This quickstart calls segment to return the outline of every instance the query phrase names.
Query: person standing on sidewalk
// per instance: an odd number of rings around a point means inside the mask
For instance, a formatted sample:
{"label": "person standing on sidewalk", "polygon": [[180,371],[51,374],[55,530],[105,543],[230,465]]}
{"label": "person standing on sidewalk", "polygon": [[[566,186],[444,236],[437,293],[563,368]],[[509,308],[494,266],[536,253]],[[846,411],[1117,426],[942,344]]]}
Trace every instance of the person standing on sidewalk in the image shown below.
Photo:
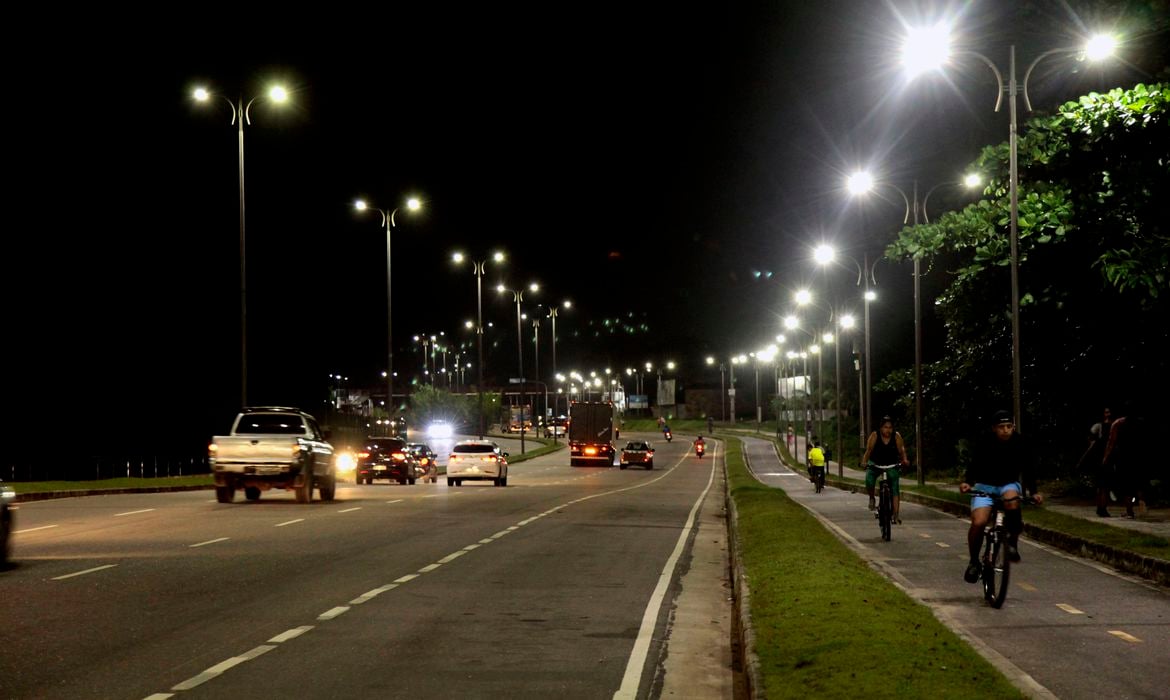
{"label": "person standing on sidewalk", "polygon": [[1146,485],[1145,472],[1146,460],[1139,445],[1142,437],[1142,427],[1140,416],[1135,416],[1129,408],[1123,408],[1123,415],[1115,419],[1110,427],[1102,461],[1103,467],[1113,473],[1118,497],[1124,503],[1126,511],[1125,518],[1135,518],[1135,506],[1143,513],[1145,508],[1144,491]]}
{"label": "person standing on sidewalk", "polygon": [[[993,415],[991,434],[985,435],[977,445],[974,457],[959,487],[961,494],[974,490],[995,494],[1002,499],[1008,533],[1007,556],[1010,561],[1019,562],[1018,537],[1024,527],[1020,508],[1021,480],[1027,483],[1033,499],[1039,504],[1043,501],[1042,495],[1037,491],[1033,471],[1032,455],[1025,440],[1016,430],[1011,412],[1000,410]],[[992,499],[986,496],[973,496],[971,503],[971,522],[968,534],[970,561],[963,578],[971,584],[978,581],[981,568],[979,556],[985,526],[990,516]]]}
{"label": "person standing on sidewalk", "polygon": [[[872,511],[875,507],[874,493],[879,470],[870,467],[874,465],[887,466],[896,464],[900,467],[909,465],[902,436],[893,427],[892,418],[888,415],[882,417],[878,431],[871,433],[867,440],[866,450],[860,462],[866,473],[865,482],[869,498],[868,507]],[[893,497],[893,517],[895,523],[900,524],[900,489],[899,469],[895,468],[887,471]]]}
{"label": "person standing on sidewalk", "polygon": [[1096,490],[1096,514],[1100,517],[1110,517],[1107,507],[1109,502],[1109,490],[1113,486],[1111,470],[1105,462],[1104,457],[1112,423],[1112,410],[1108,406],[1103,409],[1102,421],[1091,426],[1089,433],[1087,450],[1082,456],[1078,464],[1078,473],[1089,473],[1093,479]]}

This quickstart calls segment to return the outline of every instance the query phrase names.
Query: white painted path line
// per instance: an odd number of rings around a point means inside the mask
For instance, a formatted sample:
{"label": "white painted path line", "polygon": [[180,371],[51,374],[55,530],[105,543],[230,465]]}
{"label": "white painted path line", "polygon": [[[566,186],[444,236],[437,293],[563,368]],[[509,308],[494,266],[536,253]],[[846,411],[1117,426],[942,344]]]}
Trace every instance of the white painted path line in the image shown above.
{"label": "white painted path line", "polygon": [[174,696],[174,693],[155,693],[144,698],[144,700],[165,700]]}
{"label": "white painted path line", "polygon": [[1110,630],[1108,633],[1125,641],[1133,643],[1140,643],[1142,640],[1121,630]]}
{"label": "white painted path line", "polygon": [[59,527],[59,525],[53,524],[52,525],[48,525],[18,530],[13,531],[13,534],[21,534],[54,528]]}
{"label": "white painted path line", "polygon": [[314,628],[314,626],[308,625],[292,628],[268,640],[269,643],[279,644],[298,637]]}
{"label": "white painted path line", "polygon": [[227,670],[235,666],[258,657],[277,647],[270,645],[261,645],[241,655],[230,658],[171,688],[171,690],[189,690],[220,675]]}
{"label": "white painted path line", "polygon": [[331,620],[347,612],[350,608],[347,606],[338,606],[327,611],[318,616],[317,620]]}
{"label": "white painted path line", "polygon": [[150,512],[157,510],[153,508],[144,509],[116,514],[112,517],[119,517]]}
{"label": "white painted path line", "polygon": [[483,545],[476,543],[475,544],[471,544],[463,548],[463,549],[467,551],[471,551],[478,548]]}
{"label": "white painted path line", "polygon": [[937,547],[944,548],[949,548],[952,546],[946,543],[936,541],[935,543]]}
{"label": "white painted path line", "polygon": [[84,575],[116,567],[118,564],[109,564],[81,571],[52,578],[51,580],[61,580]]}
{"label": "white painted path line", "polygon": [[1084,612],[1076,608],[1071,605],[1063,603],[1057,603],[1056,606],[1062,610],[1070,614],[1079,615],[1083,615]]}
{"label": "white painted path line", "polygon": [[409,574],[401,577],[395,580],[394,583],[398,584],[402,584],[410,581],[414,579],[419,577],[419,574]]}
{"label": "white painted path line", "polygon": [[346,513],[355,511],[361,509],[361,507],[352,507],[354,508],[342,509],[344,510],[339,510],[338,513]]}
{"label": "white painted path line", "polygon": [[423,567],[418,570],[419,573],[428,573],[435,570],[442,565],[437,563],[433,563]]}
{"label": "white painted path line", "polygon": [[299,518],[284,522],[274,525],[274,527],[282,527],[304,521],[304,518]]}
{"label": "white painted path line", "polygon": [[465,550],[459,550],[440,559],[438,561],[439,564],[447,564],[461,556],[467,553],[468,550],[464,549]]}
{"label": "white painted path line", "polygon": [[1034,592],[1038,590],[1034,585],[1025,582],[1021,582],[1017,585],[1024,590]]}
{"label": "white painted path line", "polygon": [[404,499],[394,499],[396,500],[391,500],[386,502],[387,504],[391,504],[403,502]]}
{"label": "white painted path line", "polygon": [[190,545],[188,546],[191,548],[201,547],[207,545],[224,541],[231,539],[227,537],[222,537]]}
{"label": "white painted path line", "polygon": [[381,594],[395,588],[399,585],[393,583],[391,584],[387,584],[375,589],[373,589],[350,601],[350,605],[359,605],[369,601]]}

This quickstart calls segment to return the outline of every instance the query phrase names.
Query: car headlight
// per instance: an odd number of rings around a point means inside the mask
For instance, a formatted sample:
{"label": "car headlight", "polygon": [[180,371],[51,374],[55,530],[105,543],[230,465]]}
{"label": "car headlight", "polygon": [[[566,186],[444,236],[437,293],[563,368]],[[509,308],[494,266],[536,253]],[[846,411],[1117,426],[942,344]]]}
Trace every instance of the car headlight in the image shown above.
{"label": "car headlight", "polygon": [[447,424],[436,423],[429,426],[427,433],[428,437],[433,438],[451,438],[453,433],[451,426]]}
{"label": "car headlight", "polygon": [[341,452],[336,455],[335,464],[336,471],[343,472],[353,471],[356,467],[356,461],[353,454],[349,452]]}

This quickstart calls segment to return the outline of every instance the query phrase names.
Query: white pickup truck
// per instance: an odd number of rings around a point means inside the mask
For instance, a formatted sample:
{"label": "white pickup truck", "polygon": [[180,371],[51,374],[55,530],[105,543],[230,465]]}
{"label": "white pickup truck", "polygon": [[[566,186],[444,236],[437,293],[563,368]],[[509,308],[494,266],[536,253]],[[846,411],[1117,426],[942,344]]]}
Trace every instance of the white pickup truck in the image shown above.
{"label": "white pickup truck", "polygon": [[209,446],[209,463],[215,482],[217,500],[221,503],[232,503],[237,488],[243,488],[247,500],[258,500],[262,492],[274,488],[293,490],[299,503],[311,503],[314,485],[318,488],[322,501],[333,501],[336,485],[333,450],[313,417],[294,408],[274,407],[254,407],[243,409],[235,420],[230,435],[213,437]]}

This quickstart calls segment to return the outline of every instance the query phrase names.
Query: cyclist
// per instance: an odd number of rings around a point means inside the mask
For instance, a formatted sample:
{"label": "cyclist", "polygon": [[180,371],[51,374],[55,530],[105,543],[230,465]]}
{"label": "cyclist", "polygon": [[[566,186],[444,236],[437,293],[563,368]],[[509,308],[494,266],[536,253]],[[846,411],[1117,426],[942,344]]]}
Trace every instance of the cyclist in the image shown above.
{"label": "cyclist", "polygon": [[826,460],[825,455],[819,440],[814,439],[813,445],[808,454],[808,469],[810,480],[815,484],[818,473],[822,473],[825,468]]}
{"label": "cyclist", "polygon": [[[1042,503],[1044,497],[1037,492],[1032,470],[1032,457],[1027,445],[1015,428],[1012,413],[1000,410],[993,415],[992,434],[986,435],[978,445],[973,459],[959,487],[961,494],[976,490],[998,495],[1003,501],[1006,527],[1008,531],[1007,556],[1010,561],[1019,562],[1018,537],[1023,528],[1019,497],[1022,492],[1021,477],[1026,481],[1036,503]],[[992,500],[985,496],[973,496],[971,504],[971,523],[968,535],[970,561],[963,578],[970,583],[978,582],[981,569],[979,555],[984,530],[990,515]]]}
{"label": "cyclist", "polygon": [[[882,416],[878,431],[871,433],[867,440],[866,450],[861,460],[866,470],[865,480],[868,496],[868,508],[873,511],[875,507],[874,491],[879,472],[873,465],[885,466],[895,464],[905,466],[909,465],[902,436],[894,430],[891,416]],[[887,473],[893,497],[893,521],[901,525],[900,512],[900,502],[899,469],[888,469]]]}

